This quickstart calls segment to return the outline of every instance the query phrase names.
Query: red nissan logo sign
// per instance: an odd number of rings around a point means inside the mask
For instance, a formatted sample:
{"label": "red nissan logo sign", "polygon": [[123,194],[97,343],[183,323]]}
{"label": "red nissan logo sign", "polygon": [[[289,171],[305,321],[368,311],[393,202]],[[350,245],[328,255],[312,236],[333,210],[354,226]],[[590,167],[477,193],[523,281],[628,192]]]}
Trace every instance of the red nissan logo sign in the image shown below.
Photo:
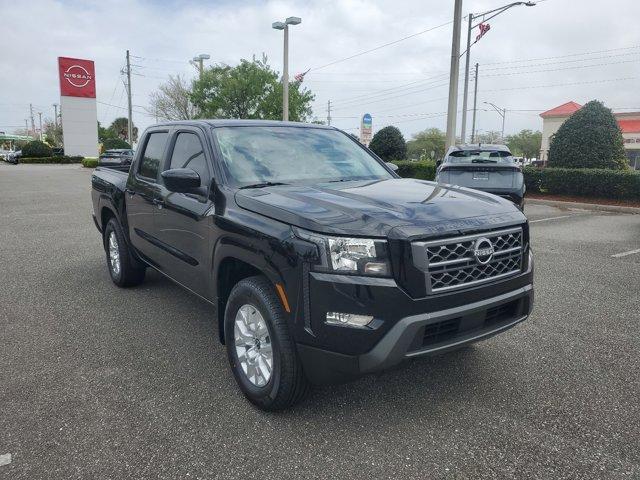
{"label": "red nissan logo sign", "polygon": [[71,85],[75,87],[80,88],[87,86],[93,77],[85,68],[79,65],[73,65],[64,72],[64,77]]}
{"label": "red nissan logo sign", "polygon": [[59,71],[59,75],[61,96],[67,96],[91,98],[96,98],[95,75],[94,61],[88,60],[78,59],[63,57],[58,57]]}

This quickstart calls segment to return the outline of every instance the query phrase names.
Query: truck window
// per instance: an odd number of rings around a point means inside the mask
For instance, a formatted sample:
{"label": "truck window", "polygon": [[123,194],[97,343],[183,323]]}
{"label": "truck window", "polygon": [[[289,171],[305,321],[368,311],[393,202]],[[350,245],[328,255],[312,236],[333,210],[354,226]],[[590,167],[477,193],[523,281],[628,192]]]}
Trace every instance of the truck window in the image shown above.
{"label": "truck window", "polygon": [[140,176],[153,179],[157,179],[157,175],[168,135],[168,132],[156,132],[149,135],[141,160],[138,172]]}
{"label": "truck window", "polygon": [[192,133],[182,132],[178,134],[172,153],[169,167],[170,169],[183,168],[188,168],[197,172],[204,184],[209,178],[208,170],[202,144],[198,136]]}

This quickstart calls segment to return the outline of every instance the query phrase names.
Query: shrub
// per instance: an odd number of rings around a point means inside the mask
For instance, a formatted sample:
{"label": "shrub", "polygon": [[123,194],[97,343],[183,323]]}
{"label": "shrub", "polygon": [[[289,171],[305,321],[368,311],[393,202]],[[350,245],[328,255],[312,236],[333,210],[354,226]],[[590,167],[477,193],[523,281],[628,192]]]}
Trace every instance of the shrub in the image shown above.
{"label": "shrub", "polygon": [[124,140],[118,138],[109,138],[104,140],[103,145],[104,150],[115,149],[131,149],[131,145]]}
{"label": "shrub", "polygon": [[435,178],[436,166],[434,161],[421,161],[417,162],[407,161],[392,161],[399,167],[396,173],[402,177],[409,178],[414,178],[433,181]]}
{"label": "shrub", "polygon": [[528,167],[523,170],[528,192],[540,192],[553,194],[620,199],[640,199],[640,173],[629,170],[548,168],[542,169]]}
{"label": "shrub", "polygon": [[402,160],[406,158],[407,149],[405,140],[398,128],[393,126],[389,126],[382,129],[375,134],[372,139],[369,148],[381,158],[386,161],[397,160]]}
{"label": "shrub", "polygon": [[34,140],[26,144],[22,149],[22,156],[34,158],[39,157],[50,157],[53,155],[51,147],[44,143],[38,140]]}
{"label": "shrub", "polygon": [[30,164],[66,164],[81,163],[84,157],[78,156],[58,156],[54,157],[50,156],[48,157],[22,157],[19,159],[19,163]]}
{"label": "shrub", "polygon": [[98,158],[83,158],[82,163],[83,167],[90,168],[96,168],[98,165]]}
{"label": "shrub", "polygon": [[622,134],[613,113],[599,101],[591,101],[586,104],[567,119],[560,127],[551,140],[548,163],[549,167],[566,168],[621,169],[628,169],[628,163],[626,159]]}

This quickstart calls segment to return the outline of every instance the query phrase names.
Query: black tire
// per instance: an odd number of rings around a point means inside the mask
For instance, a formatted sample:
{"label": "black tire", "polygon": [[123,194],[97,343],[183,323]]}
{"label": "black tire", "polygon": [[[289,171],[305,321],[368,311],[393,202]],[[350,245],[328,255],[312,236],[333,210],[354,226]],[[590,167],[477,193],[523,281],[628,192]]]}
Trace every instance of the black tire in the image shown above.
{"label": "black tire", "polygon": [[[225,308],[225,340],[229,362],[235,378],[241,390],[248,400],[261,409],[269,411],[274,411],[286,409],[301,401],[309,391],[309,383],[304,373],[279,300],[272,284],[263,276],[254,276],[242,280],[235,285],[231,292]],[[234,331],[236,316],[243,305],[248,305],[256,309],[265,321],[270,338],[273,358],[271,375],[265,386],[256,386],[251,382],[241,366],[236,349]]]}
{"label": "black tire", "polygon": [[[139,285],[144,281],[146,270],[145,266],[135,259],[130,251],[120,224],[115,218],[111,218],[105,227],[103,241],[106,254],[107,265],[112,280],[118,287],[129,287]],[[110,238],[113,232],[117,243],[117,250],[119,254],[119,263],[120,267],[117,272],[110,258]]]}

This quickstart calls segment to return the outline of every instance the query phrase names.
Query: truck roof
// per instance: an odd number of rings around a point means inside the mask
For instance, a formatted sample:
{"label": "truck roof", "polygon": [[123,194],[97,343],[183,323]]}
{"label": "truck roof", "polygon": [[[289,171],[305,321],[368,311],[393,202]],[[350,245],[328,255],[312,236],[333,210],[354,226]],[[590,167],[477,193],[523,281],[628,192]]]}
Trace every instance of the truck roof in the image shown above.
{"label": "truck roof", "polygon": [[334,127],[318,124],[298,122],[287,122],[272,120],[258,120],[236,119],[200,119],[196,120],[187,120],[162,122],[153,126],[193,125],[218,127],[239,126],[285,126],[307,128],[313,128],[334,129]]}

